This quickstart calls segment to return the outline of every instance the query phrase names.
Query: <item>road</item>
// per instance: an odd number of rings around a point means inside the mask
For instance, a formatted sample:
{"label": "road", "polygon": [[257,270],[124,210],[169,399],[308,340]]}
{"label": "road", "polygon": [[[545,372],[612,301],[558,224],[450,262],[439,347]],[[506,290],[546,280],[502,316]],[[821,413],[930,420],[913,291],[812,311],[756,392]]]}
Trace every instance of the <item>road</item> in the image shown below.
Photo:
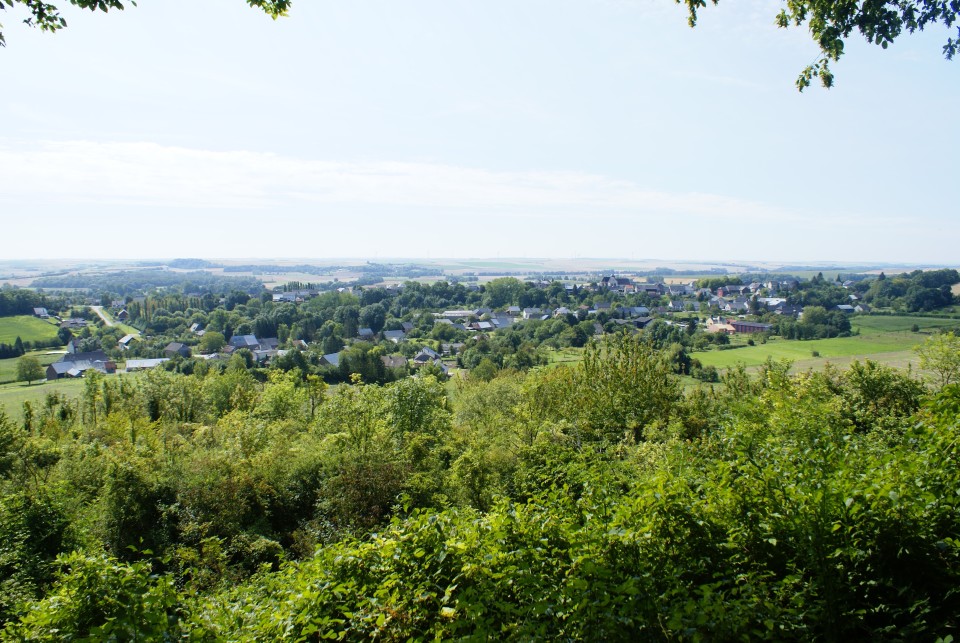
{"label": "road", "polygon": [[114,321],[107,316],[103,311],[101,306],[90,306],[91,309],[102,319],[106,326],[111,327],[115,325]]}

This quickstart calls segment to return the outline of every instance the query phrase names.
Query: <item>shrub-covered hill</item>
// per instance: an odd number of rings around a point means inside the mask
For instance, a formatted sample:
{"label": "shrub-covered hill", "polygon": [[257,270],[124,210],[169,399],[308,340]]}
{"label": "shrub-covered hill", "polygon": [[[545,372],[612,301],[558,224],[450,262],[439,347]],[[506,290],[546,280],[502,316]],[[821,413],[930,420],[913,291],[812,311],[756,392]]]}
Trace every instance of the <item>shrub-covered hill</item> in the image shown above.
{"label": "shrub-covered hill", "polygon": [[410,379],[384,386],[341,386],[334,394],[279,373],[261,386],[237,372],[199,377],[157,373],[121,393],[95,378],[76,408],[55,399],[31,417],[29,430],[2,422],[0,470],[5,479],[0,528],[4,640],[368,640],[482,639],[593,640],[935,640],[956,634],[958,587],[960,389],[952,385],[933,393],[910,375],[868,363],[847,370],[789,376],[783,366],[770,364],[756,380],[734,371],[721,386],[681,395],[660,355],[641,344],[625,339],[590,350],[582,364],[464,384],[451,401],[432,379]]}

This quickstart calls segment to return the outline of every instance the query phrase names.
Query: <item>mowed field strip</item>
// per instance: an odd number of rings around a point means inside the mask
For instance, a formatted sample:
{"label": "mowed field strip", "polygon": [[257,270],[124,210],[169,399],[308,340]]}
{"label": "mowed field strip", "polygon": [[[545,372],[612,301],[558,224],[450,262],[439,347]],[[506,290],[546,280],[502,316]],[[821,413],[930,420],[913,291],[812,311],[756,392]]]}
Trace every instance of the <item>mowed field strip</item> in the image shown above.
{"label": "mowed field strip", "polygon": [[[755,367],[764,364],[767,359],[792,361],[796,369],[818,368],[828,362],[840,366],[851,363],[854,359],[869,359],[893,366],[916,366],[918,361],[913,349],[933,332],[960,329],[960,320],[923,317],[868,316],[855,318],[851,324],[861,334],[849,337],[802,341],[771,338],[767,343],[727,350],[716,350],[692,353],[704,366],[713,366],[720,369],[729,368],[741,363],[748,367]],[[915,325],[919,327],[920,333],[909,330]]]}
{"label": "mowed field strip", "polygon": [[13,344],[18,336],[25,342],[45,341],[57,338],[58,326],[52,323],[31,316],[21,315],[22,316],[4,317],[0,318],[0,343]]}

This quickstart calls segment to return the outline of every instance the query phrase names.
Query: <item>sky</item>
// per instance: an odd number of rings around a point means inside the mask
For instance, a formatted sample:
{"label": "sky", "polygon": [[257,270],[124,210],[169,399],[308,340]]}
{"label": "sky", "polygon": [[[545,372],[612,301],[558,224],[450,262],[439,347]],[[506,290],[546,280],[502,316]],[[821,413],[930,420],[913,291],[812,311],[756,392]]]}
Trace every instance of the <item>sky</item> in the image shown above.
{"label": "sky", "polygon": [[940,50],[950,33],[942,28],[902,37],[887,50],[852,39],[835,70],[836,87],[795,90],[795,77],[819,52],[804,28],[776,29],[777,2],[724,0],[701,11],[697,28],[687,27],[685,8],[669,0],[295,0],[289,16],[275,21],[240,0],[141,0],[136,7],[106,14],[61,7],[69,27],[53,35],[23,26],[19,8],[0,12],[7,43],[0,59],[0,260],[48,258],[276,258],[603,257],[633,259],[884,262],[959,265],[960,225],[956,152],[960,137],[960,61],[946,62]]}

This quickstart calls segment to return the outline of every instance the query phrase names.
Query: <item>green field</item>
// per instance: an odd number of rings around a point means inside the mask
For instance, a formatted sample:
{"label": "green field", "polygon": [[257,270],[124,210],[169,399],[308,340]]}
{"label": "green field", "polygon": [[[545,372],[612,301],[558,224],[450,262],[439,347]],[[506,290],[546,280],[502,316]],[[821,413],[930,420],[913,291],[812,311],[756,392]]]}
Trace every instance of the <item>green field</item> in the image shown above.
{"label": "green field", "polygon": [[960,330],[960,319],[950,319],[916,316],[868,316],[855,318],[851,324],[864,335],[872,333],[900,331],[909,331],[913,325],[917,325],[921,331],[928,331],[941,329],[954,330]]}
{"label": "green field", "polygon": [[42,404],[47,394],[54,392],[62,393],[71,398],[75,398],[80,394],[84,383],[82,379],[64,379],[53,382],[45,382],[41,384],[33,384],[29,386],[22,383],[6,384],[0,385],[0,407],[11,419],[18,420],[22,418],[23,403],[28,400],[33,404]]}
{"label": "green field", "polygon": [[[768,359],[793,361],[795,369],[822,368],[827,362],[839,366],[846,365],[856,359],[869,359],[893,366],[905,367],[909,365],[916,368],[918,360],[912,349],[927,338],[931,332],[941,329],[960,329],[960,320],[912,316],[868,316],[855,318],[851,325],[861,333],[852,337],[805,341],[787,340],[772,338],[765,344],[720,351],[697,352],[693,355],[704,365],[724,369],[741,363],[749,368],[761,365]],[[921,330],[917,333],[909,331],[916,324]]]}
{"label": "green field", "polygon": [[582,358],[582,349],[574,348],[566,348],[562,349],[551,349],[548,353],[549,366],[554,366],[563,363],[567,363],[569,364],[579,362]]}
{"label": "green field", "polygon": [[5,317],[0,318],[0,343],[13,344],[18,336],[25,342],[45,341],[57,338],[58,326],[52,323],[35,317],[22,315],[23,316]]}
{"label": "green field", "polygon": [[[5,383],[15,382],[17,378],[17,363],[20,358],[0,359],[0,384]],[[47,350],[42,350],[38,351],[31,351],[26,354],[37,358],[44,367],[60,359],[62,353],[49,354]]]}

